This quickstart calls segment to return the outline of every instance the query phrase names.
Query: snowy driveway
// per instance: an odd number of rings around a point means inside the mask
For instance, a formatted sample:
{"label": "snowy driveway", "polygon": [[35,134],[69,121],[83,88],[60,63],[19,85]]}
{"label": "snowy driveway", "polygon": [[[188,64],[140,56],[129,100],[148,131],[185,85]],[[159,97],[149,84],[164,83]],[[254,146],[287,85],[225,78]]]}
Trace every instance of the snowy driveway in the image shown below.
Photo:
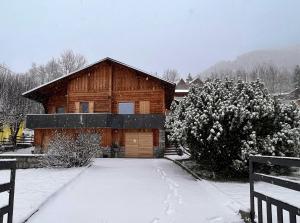
{"label": "snowy driveway", "polygon": [[81,175],[49,201],[34,215],[27,221],[31,223],[50,222],[79,223],[83,222],[96,223],[150,223],[185,222],[189,223],[214,222],[242,222],[233,205],[231,200],[206,181],[196,181],[179,167],[170,161],[163,159],[97,159],[93,165],[82,173]]}

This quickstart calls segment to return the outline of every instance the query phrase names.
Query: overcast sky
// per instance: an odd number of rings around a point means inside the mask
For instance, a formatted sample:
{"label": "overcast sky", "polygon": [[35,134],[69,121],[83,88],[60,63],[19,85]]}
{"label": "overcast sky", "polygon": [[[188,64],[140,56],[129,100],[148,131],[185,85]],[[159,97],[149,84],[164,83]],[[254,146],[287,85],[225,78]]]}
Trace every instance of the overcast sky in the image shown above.
{"label": "overcast sky", "polygon": [[161,74],[166,68],[175,68],[182,74],[190,73],[195,74],[207,68],[220,60],[234,59],[238,54],[257,49],[283,47],[300,43],[300,0],[170,0],[151,1],[135,0],[71,0],[67,1],[57,0],[16,1],[12,0],[2,0],[0,4],[0,63],[4,62],[13,70],[17,72],[24,72],[31,66],[32,62],[44,63],[52,57],[57,57],[64,49],[71,49],[86,56],[90,64],[104,57],[108,56],[150,72],[157,72]]}

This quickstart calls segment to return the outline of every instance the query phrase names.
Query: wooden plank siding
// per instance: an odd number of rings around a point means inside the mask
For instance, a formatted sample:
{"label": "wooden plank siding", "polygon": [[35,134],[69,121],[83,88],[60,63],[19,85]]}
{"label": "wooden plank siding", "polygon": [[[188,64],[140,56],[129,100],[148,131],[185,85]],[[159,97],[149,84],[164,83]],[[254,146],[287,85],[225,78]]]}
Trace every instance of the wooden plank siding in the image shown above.
{"label": "wooden plank siding", "polygon": [[88,102],[93,102],[93,112],[98,113],[107,112],[118,113],[118,102],[135,102],[135,112],[138,113],[140,108],[139,101],[150,101],[150,113],[164,113],[165,109],[165,93],[164,86],[157,80],[152,79],[130,69],[124,68],[120,65],[106,64],[105,62],[102,66],[98,66],[90,72],[78,75],[69,81],[65,87],[68,92],[59,92],[50,97],[46,106],[48,109],[49,113],[54,113],[57,107],[64,107],[66,112],[72,113],[79,112],[78,108],[75,104],[81,101]]}
{"label": "wooden plank siding", "polygon": [[142,114],[149,114],[150,112],[150,101],[139,101],[139,113]]}
{"label": "wooden plank siding", "polygon": [[40,146],[42,149],[42,151],[45,151],[47,146],[49,142],[52,138],[54,136],[55,132],[59,132],[63,131],[63,133],[68,135],[70,137],[75,139],[76,136],[80,133],[96,133],[100,135],[101,135],[101,145],[99,146],[105,147],[109,147],[114,143],[118,145],[122,148],[125,148],[126,139],[125,137],[126,133],[137,133],[135,132],[144,133],[152,133],[153,135],[153,139],[151,143],[154,146],[158,146],[159,142],[158,143],[159,137],[159,131],[156,129],[142,129],[138,130],[126,129],[115,129],[105,128],[101,129],[97,128],[93,129],[86,129],[82,128],[84,129],[35,129],[34,132],[34,138],[35,144]]}
{"label": "wooden plank siding", "polygon": [[141,132],[135,131],[137,132],[126,132],[125,135],[125,148],[126,146],[125,155],[127,157],[153,157],[153,140],[152,142],[153,137],[153,133],[151,132]]}
{"label": "wooden plank siding", "polygon": [[99,134],[100,137],[101,135],[101,146],[104,147],[111,146],[112,140],[111,128],[105,128],[101,129],[97,128],[91,128],[87,129],[83,128],[81,129],[35,129],[34,132],[34,136],[35,144],[39,145],[42,149],[44,151],[47,146],[49,142],[55,134],[57,132],[62,132],[70,137],[75,139],[80,133],[95,133]]}
{"label": "wooden plank siding", "polygon": [[142,129],[138,130],[128,129],[113,129],[112,132],[112,142],[122,147],[125,147],[125,133],[132,132],[152,132],[153,134],[153,146],[158,146],[159,144],[159,130],[157,129]]}

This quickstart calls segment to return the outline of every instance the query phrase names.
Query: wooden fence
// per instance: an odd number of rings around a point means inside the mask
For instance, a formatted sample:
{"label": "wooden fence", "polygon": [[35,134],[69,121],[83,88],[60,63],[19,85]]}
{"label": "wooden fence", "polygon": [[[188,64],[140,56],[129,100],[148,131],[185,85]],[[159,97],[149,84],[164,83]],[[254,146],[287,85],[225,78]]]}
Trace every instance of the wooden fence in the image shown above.
{"label": "wooden fence", "polygon": [[273,198],[265,195],[254,190],[254,181],[261,181],[282,187],[296,191],[300,192],[300,183],[279,177],[276,177],[269,175],[255,172],[255,164],[258,163],[262,165],[266,164],[271,165],[276,165],[288,167],[300,167],[300,159],[298,158],[281,157],[263,156],[250,156],[249,167],[250,189],[250,207],[251,209],[250,214],[251,222],[255,222],[255,202],[254,198],[257,197],[257,206],[258,214],[257,212],[258,219],[258,223],[263,223],[263,208],[262,201],[266,202],[266,217],[268,223],[273,223],[272,214],[272,205],[277,208],[277,221],[274,222],[283,223],[283,210],[289,212],[290,223],[297,223],[297,216],[300,216],[300,208],[279,200]]}
{"label": "wooden fence", "polygon": [[[34,142],[34,137],[32,136],[26,137],[28,136],[18,136],[16,140],[17,146],[18,147],[26,147],[33,146]],[[13,144],[10,138],[2,138],[4,139],[0,140],[0,148],[1,146],[7,148],[13,147]]]}
{"label": "wooden fence", "polygon": [[14,196],[15,184],[16,164],[16,160],[12,159],[9,159],[5,160],[1,160],[0,163],[0,170],[10,170],[10,181],[7,183],[0,184],[0,193],[10,192],[9,193],[8,205],[4,206],[5,207],[0,207],[0,223],[3,223],[3,218],[7,213],[7,223],[12,223],[13,221],[13,214]]}

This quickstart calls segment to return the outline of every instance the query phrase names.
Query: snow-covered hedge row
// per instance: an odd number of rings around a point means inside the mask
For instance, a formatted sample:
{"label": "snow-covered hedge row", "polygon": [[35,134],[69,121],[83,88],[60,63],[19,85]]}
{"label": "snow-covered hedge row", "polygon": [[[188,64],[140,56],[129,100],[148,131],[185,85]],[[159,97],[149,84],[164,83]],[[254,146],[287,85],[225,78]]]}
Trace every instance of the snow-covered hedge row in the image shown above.
{"label": "snow-covered hedge row", "polygon": [[95,156],[97,152],[100,148],[100,142],[101,138],[98,134],[84,133],[80,133],[76,139],[74,139],[67,135],[61,132],[56,132],[50,141],[48,145],[48,150],[44,157],[42,162],[44,166],[49,167],[62,167],[64,168],[85,166],[89,164]]}
{"label": "snow-covered hedge row", "polygon": [[167,119],[166,127],[170,130],[169,140],[177,145],[184,144],[190,148],[193,158],[200,162],[205,162],[209,163],[214,171],[221,171],[226,174],[231,175],[236,175],[247,174],[248,168],[248,160],[249,156],[258,154],[265,155],[288,156],[299,156],[300,152],[300,118],[299,111],[294,104],[286,105],[279,102],[269,95],[263,83],[258,80],[254,82],[250,82],[237,81],[239,82],[214,80],[206,82],[203,87],[196,86],[192,86],[188,95],[179,104],[173,103],[171,107],[171,111],[170,115]]}

